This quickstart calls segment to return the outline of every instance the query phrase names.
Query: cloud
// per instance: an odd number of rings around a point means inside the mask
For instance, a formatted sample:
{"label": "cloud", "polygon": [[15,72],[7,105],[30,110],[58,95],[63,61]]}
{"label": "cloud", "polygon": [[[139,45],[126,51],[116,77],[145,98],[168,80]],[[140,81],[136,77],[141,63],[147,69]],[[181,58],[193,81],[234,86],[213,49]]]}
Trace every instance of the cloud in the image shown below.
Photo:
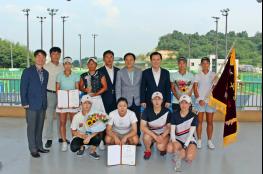
{"label": "cloud", "polygon": [[19,6],[12,4],[7,4],[2,6],[1,5],[0,10],[3,12],[1,13],[15,14],[13,13],[18,14],[16,13],[21,12],[22,7],[21,9]]}
{"label": "cloud", "polygon": [[30,10],[30,14],[35,14],[33,15],[37,14],[38,15],[47,14],[46,10],[47,8],[48,7],[37,5],[29,7],[24,7],[19,5],[11,4],[6,4],[0,7],[0,11],[1,13],[11,15],[15,17],[19,17],[24,16],[20,14],[22,14],[22,10],[26,8],[29,8]]}
{"label": "cloud", "polygon": [[119,8],[115,5],[114,5],[112,0],[95,0],[95,5],[100,7],[104,9],[106,14],[105,19],[104,18],[103,22],[105,25],[113,27],[114,26],[117,24],[120,13],[120,12]]}
{"label": "cloud", "polygon": [[112,5],[112,0],[97,0],[97,3],[103,6],[108,6]]}

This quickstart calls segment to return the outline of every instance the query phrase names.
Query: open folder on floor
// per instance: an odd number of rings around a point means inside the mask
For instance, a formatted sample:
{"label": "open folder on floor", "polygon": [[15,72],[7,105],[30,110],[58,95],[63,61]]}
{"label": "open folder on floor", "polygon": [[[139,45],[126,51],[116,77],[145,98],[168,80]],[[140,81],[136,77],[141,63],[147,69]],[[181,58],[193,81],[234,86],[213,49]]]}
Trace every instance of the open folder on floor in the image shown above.
{"label": "open folder on floor", "polygon": [[135,166],[136,164],[136,146],[132,145],[110,145],[112,146],[108,146],[107,151],[107,165],[109,166],[122,165],[126,165]]}
{"label": "open folder on floor", "polygon": [[78,108],[79,106],[80,101],[79,98],[79,90],[58,90],[57,94],[58,102],[58,108],[64,109],[69,108]]}

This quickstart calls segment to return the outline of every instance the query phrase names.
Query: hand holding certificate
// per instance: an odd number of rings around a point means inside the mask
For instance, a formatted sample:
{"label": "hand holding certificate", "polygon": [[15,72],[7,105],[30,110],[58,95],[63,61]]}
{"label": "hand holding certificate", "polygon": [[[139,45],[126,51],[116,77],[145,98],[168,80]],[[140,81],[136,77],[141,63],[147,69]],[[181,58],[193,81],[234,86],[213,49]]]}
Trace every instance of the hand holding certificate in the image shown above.
{"label": "hand holding certificate", "polygon": [[58,101],[58,105],[57,103],[58,108],[63,109],[74,108],[78,108],[79,106],[80,101],[79,98],[79,90],[58,90],[57,95]]}

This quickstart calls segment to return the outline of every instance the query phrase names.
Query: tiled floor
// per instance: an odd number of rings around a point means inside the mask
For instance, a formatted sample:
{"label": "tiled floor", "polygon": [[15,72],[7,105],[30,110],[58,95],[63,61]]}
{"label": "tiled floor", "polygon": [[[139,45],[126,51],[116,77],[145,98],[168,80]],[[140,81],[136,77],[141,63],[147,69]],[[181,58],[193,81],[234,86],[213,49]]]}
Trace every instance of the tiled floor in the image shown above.
{"label": "tiled floor", "polygon": [[[153,157],[148,161],[144,161],[142,157],[144,149],[143,147],[138,148],[137,157],[137,167],[122,166],[108,167],[106,165],[106,152],[98,151],[102,156],[99,161],[92,160],[87,155],[81,158],[78,157],[69,151],[65,153],[61,152],[59,144],[55,142],[49,154],[42,155],[41,159],[35,159],[31,158],[27,149],[26,128],[25,119],[4,118],[0,118],[0,159],[2,166],[2,168],[0,163],[0,174],[44,174],[48,173],[65,174],[114,174],[118,173],[133,174],[161,174],[159,173],[170,174],[175,173],[172,166],[170,154],[165,157],[160,157],[158,153],[154,152]],[[262,174],[262,123],[241,123],[240,128],[239,139],[237,143],[225,148],[222,147],[222,123],[215,123],[215,143],[217,147],[214,151],[209,150],[205,147],[198,152],[197,158],[190,167],[183,164],[182,173],[189,174]]]}

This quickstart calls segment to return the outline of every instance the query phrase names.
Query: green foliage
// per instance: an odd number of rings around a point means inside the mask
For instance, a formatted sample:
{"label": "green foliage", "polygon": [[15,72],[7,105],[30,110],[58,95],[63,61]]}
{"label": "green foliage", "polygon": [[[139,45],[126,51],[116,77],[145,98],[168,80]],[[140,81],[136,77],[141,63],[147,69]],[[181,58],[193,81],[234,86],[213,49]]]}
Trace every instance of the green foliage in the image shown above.
{"label": "green foliage", "polygon": [[[211,54],[215,54],[216,32],[212,30],[204,35],[199,35],[198,33],[190,34],[185,34],[178,31],[174,31],[173,33],[165,35],[160,37],[158,45],[156,49],[159,50],[170,50],[177,51],[179,56],[189,56],[189,42],[191,46],[190,57],[196,58],[200,58]],[[238,33],[232,31],[228,33],[228,42],[229,50],[235,40],[235,45],[237,56],[241,64],[250,64],[255,66],[262,67],[262,33],[256,33],[254,37],[249,37],[247,32],[245,31]],[[218,33],[218,56],[223,59],[225,56],[225,35],[222,33]]]}
{"label": "green foliage", "polygon": [[73,64],[73,67],[79,67],[80,65],[80,61],[78,60],[74,60],[72,64]]}
{"label": "green foliage", "polygon": [[[168,59],[162,61],[162,65],[160,65],[164,68],[168,69],[169,70],[173,70],[178,69],[178,65],[176,60],[174,59],[170,59],[172,58]],[[149,66],[151,66],[150,64]]]}
{"label": "green foliage", "polygon": [[[18,43],[12,43],[10,41],[4,40],[3,41],[0,37],[0,68],[10,68],[11,66],[11,44],[12,44],[13,57],[14,67],[15,68],[25,68],[27,64],[27,48],[23,46]],[[33,54],[34,53],[30,52],[30,63],[33,64]]]}

